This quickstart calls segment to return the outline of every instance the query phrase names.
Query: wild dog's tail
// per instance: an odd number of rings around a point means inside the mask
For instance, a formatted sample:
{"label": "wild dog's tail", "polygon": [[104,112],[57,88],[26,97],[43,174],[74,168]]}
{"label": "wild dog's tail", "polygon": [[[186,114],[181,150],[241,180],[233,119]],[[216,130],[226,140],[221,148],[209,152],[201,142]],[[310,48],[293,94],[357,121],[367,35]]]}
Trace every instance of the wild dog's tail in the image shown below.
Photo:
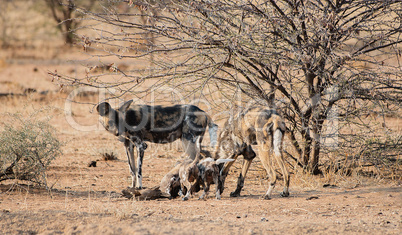
{"label": "wild dog's tail", "polygon": [[214,123],[209,115],[207,115],[207,120],[209,129],[210,141],[210,146],[214,148],[217,142],[218,136],[218,125]]}
{"label": "wild dog's tail", "polygon": [[201,161],[200,160],[200,164],[207,162],[211,162],[216,161],[211,157],[207,157],[209,158],[206,158]]}
{"label": "wild dog's tail", "polygon": [[216,163],[217,165],[222,163],[231,162],[235,160],[236,159],[218,159],[215,161],[215,165]]}
{"label": "wild dog's tail", "polygon": [[286,130],[286,127],[284,122],[280,116],[278,115],[273,114],[269,121],[264,125],[263,130],[264,136],[272,135],[272,144],[273,146],[274,154],[278,156],[281,156],[282,142],[283,137]]}
{"label": "wild dog's tail", "polygon": [[210,157],[205,159],[204,159],[201,161],[200,162],[201,164],[207,162],[215,162],[215,164],[219,164],[223,163],[230,162],[234,161],[236,159],[219,159],[215,160],[214,158]]}

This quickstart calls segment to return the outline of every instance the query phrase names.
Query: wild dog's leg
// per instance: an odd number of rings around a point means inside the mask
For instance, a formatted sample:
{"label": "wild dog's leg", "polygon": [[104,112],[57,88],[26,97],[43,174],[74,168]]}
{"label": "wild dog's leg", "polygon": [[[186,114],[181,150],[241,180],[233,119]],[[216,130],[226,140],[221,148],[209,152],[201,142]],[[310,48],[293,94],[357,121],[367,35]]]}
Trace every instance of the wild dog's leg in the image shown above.
{"label": "wild dog's leg", "polygon": [[182,185],[182,189],[183,193],[185,189],[184,188],[188,189],[187,190],[187,192],[186,195],[181,199],[185,201],[189,199],[191,196],[192,191],[191,190],[191,184],[186,178],[185,180],[183,180]]}
{"label": "wild dog's leg", "polygon": [[209,186],[208,182],[206,187],[205,184],[203,180],[202,179],[199,183],[201,184],[204,190],[203,194],[198,198],[201,199],[205,199],[206,196],[208,192],[209,188]]}
{"label": "wild dog's leg", "polygon": [[216,186],[216,192],[220,191],[219,192],[219,197],[221,197],[222,192],[223,194],[223,188],[224,190],[223,184],[224,184],[222,180],[223,177],[219,174],[218,175],[218,184]]}
{"label": "wild dog's leg", "polygon": [[137,172],[136,177],[137,187],[140,189],[142,189],[142,164],[144,157],[144,152],[146,148],[147,150],[147,144],[143,142],[142,141],[139,137],[135,136],[132,136],[131,139],[131,143],[135,144],[135,145],[137,152]]}
{"label": "wild dog's leg", "polygon": [[283,197],[288,197],[289,195],[289,184],[290,178],[289,173],[286,167],[282,153],[283,133],[280,129],[278,129],[274,131],[273,142],[274,147],[273,150],[275,158],[278,163],[278,164],[281,169],[284,179],[284,189],[282,193],[280,195]]}
{"label": "wild dog's leg", "polygon": [[244,181],[251,163],[255,157],[256,155],[251,146],[249,145],[247,145],[244,149],[242,153],[244,160],[242,168],[242,172],[240,174],[238,178],[237,187],[235,191],[230,194],[231,197],[239,197],[240,195],[240,193],[244,185]]}
{"label": "wild dog's leg", "polygon": [[204,191],[201,199],[206,199],[210,189],[210,185],[212,185],[208,182],[207,181],[206,185],[207,186],[203,185]]}
{"label": "wild dog's leg", "polygon": [[228,173],[230,168],[233,164],[239,155],[234,155],[229,158],[230,159],[234,159],[234,161],[226,163],[224,167],[223,168],[220,173],[223,177],[224,174],[226,176]]}
{"label": "wild dog's leg", "polygon": [[280,195],[283,197],[288,197],[289,195],[289,188],[290,176],[288,171],[284,162],[283,156],[282,155],[278,156],[275,154],[274,154],[277,161],[281,169],[284,179],[284,188]]}
{"label": "wild dog's leg", "polygon": [[134,188],[135,188],[136,184],[136,169],[134,155],[134,146],[133,142],[129,139],[125,139],[124,143],[128,160],[129,168],[132,178],[132,183],[131,187]]}
{"label": "wild dog's leg", "polygon": [[200,152],[201,141],[202,137],[193,135],[194,134],[188,133],[183,133],[182,138],[182,142],[183,148],[185,152],[191,159],[195,159],[195,158]]}
{"label": "wild dog's leg", "polygon": [[141,143],[141,145],[136,145],[137,149],[137,157],[138,155],[137,162],[137,167],[138,165],[137,174],[137,184],[139,189],[142,189],[142,164],[144,157],[144,148]]}
{"label": "wild dog's leg", "polygon": [[187,189],[183,187],[182,183],[180,183],[180,187],[179,196],[183,196],[187,194]]}
{"label": "wild dog's leg", "polygon": [[230,193],[230,197],[239,197],[240,195],[240,193],[244,185],[244,181],[247,173],[252,161],[252,159],[244,159],[243,165],[242,167],[242,171],[239,176],[238,178],[236,190],[235,191]]}
{"label": "wild dog's leg", "polygon": [[192,186],[191,192],[194,193],[194,192],[198,192],[200,191],[200,187],[202,184],[202,186],[204,185],[202,179],[201,181],[199,176],[195,181]]}
{"label": "wild dog's leg", "polygon": [[221,175],[217,174],[217,172],[214,172],[213,175],[214,184],[216,185],[216,199],[219,200],[221,199],[220,185],[221,183],[220,176]]}
{"label": "wild dog's leg", "polygon": [[229,162],[224,165],[219,174],[220,178],[219,189],[220,193],[222,194],[224,190],[224,184],[230,168],[236,160],[238,158],[239,154],[235,154],[228,158],[230,159],[234,159],[234,161]]}
{"label": "wild dog's leg", "polygon": [[270,180],[269,185],[269,187],[267,191],[263,197],[265,199],[270,199],[273,189],[274,189],[277,178],[276,173],[273,168],[273,164],[271,154],[269,151],[271,151],[270,149],[262,147],[263,144],[260,144],[259,152],[259,156],[262,164],[266,170]]}

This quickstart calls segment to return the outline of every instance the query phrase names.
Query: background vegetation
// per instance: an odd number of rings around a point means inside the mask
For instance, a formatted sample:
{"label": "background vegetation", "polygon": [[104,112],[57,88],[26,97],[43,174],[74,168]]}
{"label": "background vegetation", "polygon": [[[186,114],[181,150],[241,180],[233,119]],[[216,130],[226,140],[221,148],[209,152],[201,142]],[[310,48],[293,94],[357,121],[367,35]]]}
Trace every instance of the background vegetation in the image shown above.
{"label": "background vegetation", "polygon": [[[94,12],[78,9],[94,23],[87,25],[86,30],[96,36],[82,36],[82,46],[94,55],[102,58],[110,56],[129,61],[149,60],[151,66],[137,70],[126,70],[114,67],[111,71],[116,80],[110,75],[89,74],[85,78],[69,77],[52,74],[66,84],[77,84],[118,90],[112,97],[121,97],[128,93],[141,99],[153,92],[165,93],[167,86],[182,94],[180,99],[199,100],[212,105],[219,114],[226,105],[226,110],[240,110],[252,105],[265,105],[279,110],[288,122],[288,139],[291,146],[287,151],[288,156],[309,172],[316,174],[321,173],[319,157],[343,154],[353,149],[367,149],[369,145],[380,145],[390,138],[400,142],[400,133],[392,132],[385,117],[400,117],[402,83],[401,56],[402,2],[394,0],[382,1],[290,1],[286,0],[254,1],[104,1],[109,3],[103,12]],[[362,150],[346,157],[356,160],[362,156]],[[374,123],[369,115],[384,117],[381,123]],[[153,85],[145,89],[141,88],[148,81],[152,81]],[[394,159],[396,164],[400,164],[400,160]]]}
{"label": "background vegetation", "polygon": [[[385,169],[395,178],[401,177],[400,143],[401,139],[400,129],[392,128],[400,122],[401,92],[401,1],[395,0],[377,1],[293,1],[283,0],[273,1],[111,1],[15,1],[1,1],[0,14],[2,30],[0,40],[3,48],[19,46],[27,47],[44,47],[56,42],[60,45],[72,43],[79,46],[101,63],[96,66],[90,65],[85,76],[52,73],[53,79],[62,85],[98,87],[110,91],[110,98],[136,98],[142,102],[195,102],[214,115],[215,121],[223,120],[235,112],[251,105],[260,104],[278,109],[287,120],[288,134],[286,151],[292,165],[297,165],[309,172],[317,174],[323,171],[350,172],[351,167],[357,171],[377,175]],[[11,9],[27,10],[26,17],[36,15],[29,25],[13,25]],[[23,37],[22,30],[31,29],[31,38]],[[67,27],[66,22],[75,22]]]}
{"label": "background vegetation", "polygon": [[0,181],[13,179],[29,181],[42,185],[47,186],[47,182],[46,171],[51,162],[62,154],[61,148],[62,144],[55,136],[54,128],[48,124],[48,120],[42,120],[38,119],[38,114],[42,114],[42,112],[38,112],[26,117],[19,114],[10,114],[10,118],[8,122],[2,124],[3,129],[0,132]]}

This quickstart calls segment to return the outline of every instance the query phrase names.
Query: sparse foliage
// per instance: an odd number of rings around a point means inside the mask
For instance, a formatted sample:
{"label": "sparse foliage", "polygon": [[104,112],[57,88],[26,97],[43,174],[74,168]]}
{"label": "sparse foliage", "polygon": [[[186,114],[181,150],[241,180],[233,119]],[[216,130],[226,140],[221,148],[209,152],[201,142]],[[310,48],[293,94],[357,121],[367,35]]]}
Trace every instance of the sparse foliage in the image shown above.
{"label": "sparse foliage", "polygon": [[357,156],[359,161],[364,162],[364,167],[371,167],[375,168],[377,174],[383,174],[382,177],[390,178],[396,180],[402,180],[402,160],[400,156],[402,152],[402,137],[400,134],[395,136],[384,138],[367,138],[365,144]]}
{"label": "sparse foliage", "polygon": [[[231,1],[150,1],[137,1],[107,1],[116,3],[115,8],[110,7],[102,13],[86,13],[88,17],[100,23],[89,28],[98,36],[84,38],[83,46],[103,50],[96,55],[104,57],[115,56],[120,59],[138,61],[154,56],[152,67],[127,70],[117,68],[106,76],[88,73],[85,78],[69,77],[52,74],[65,84],[78,84],[103,88],[116,88],[115,98],[130,93],[141,98],[151,91],[169,86],[182,93],[185,99],[196,98],[210,99],[210,104],[215,104],[218,110],[229,102],[232,107],[250,105],[250,101],[279,109],[288,122],[288,137],[294,150],[288,153],[310,172],[319,173],[319,159],[328,149],[344,146],[344,142],[355,141],[374,131],[373,125],[361,117],[377,110],[383,115],[397,113],[401,106],[402,75],[401,64],[402,0],[371,1],[317,0],[310,1],[292,0],[247,1],[243,0]],[[121,14],[118,7],[123,2],[136,7]],[[350,134],[347,129],[352,125],[364,131]],[[153,86],[141,90],[140,85],[151,79]],[[152,19],[152,24],[141,24],[143,18]],[[238,101],[236,93],[246,94],[246,98]],[[150,43],[144,36],[153,34],[154,42]],[[211,93],[214,98],[209,97],[204,93]],[[332,145],[327,141],[335,138]]]}
{"label": "sparse foliage", "polygon": [[33,117],[25,118],[18,114],[11,115],[11,121],[4,124],[4,128],[0,133],[0,181],[12,179],[25,180],[34,182],[39,184],[46,185],[46,171],[51,161],[61,155],[61,144],[55,136],[54,129],[49,125],[47,121],[41,121],[37,120]]}

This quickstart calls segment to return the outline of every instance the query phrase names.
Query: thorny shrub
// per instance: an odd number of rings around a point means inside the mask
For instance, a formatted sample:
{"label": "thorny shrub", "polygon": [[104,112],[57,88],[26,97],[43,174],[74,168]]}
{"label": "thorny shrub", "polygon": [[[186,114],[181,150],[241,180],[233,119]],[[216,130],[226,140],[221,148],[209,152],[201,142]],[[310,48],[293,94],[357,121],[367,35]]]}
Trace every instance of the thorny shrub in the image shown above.
{"label": "thorny shrub", "polygon": [[10,121],[3,123],[3,127],[0,133],[0,181],[12,179],[31,181],[32,182],[47,186],[46,177],[46,169],[54,159],[61,155],[61,142],[56,138],[54,128],[48,122],[48,120],[43,121],[38,119],[33,116],[25,118],[20,114],[10,114]]}

